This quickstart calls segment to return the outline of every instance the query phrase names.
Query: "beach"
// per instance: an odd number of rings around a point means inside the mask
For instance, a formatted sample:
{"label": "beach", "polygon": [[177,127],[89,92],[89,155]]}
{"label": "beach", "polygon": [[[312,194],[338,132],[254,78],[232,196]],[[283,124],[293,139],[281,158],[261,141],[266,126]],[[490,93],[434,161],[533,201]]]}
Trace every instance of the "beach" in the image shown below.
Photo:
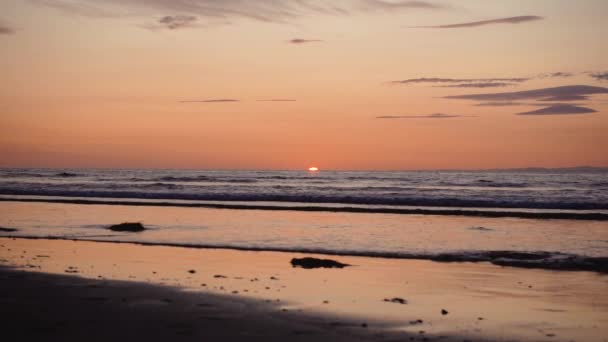
{"label": "beach", "polygon": [[292,267],[290,259],[308,256],[323,258],[328,256],[311,254],[152,246],[123,243],[0,238],[0,260],[2,264],[2,315],[7,327],[24,327],[26,336],[62,340],[75,340],[81,337],[160,340],[168,337],[180,340],[192,340],[203,337],[213,340],[404,340],[412,338],[416,340],[585,341],[602,341],[608,334],[608,277],[594,272],[560,272],[502,267],[485,263],[443,263],[430,261],[341,256],[330,258],[352,265],[341,269],[305,269]]}

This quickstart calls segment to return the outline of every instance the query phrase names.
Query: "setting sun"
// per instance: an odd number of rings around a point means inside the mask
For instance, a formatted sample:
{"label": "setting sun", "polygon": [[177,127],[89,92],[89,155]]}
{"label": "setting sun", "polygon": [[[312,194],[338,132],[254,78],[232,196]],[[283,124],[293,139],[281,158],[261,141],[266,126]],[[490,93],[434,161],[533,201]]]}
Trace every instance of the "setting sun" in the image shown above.
{"label": "setting sun", "polygon": [[314,166],[311,167],[310,168],[309,166],[308,171],[313,172],[319,171],[319,168]]}

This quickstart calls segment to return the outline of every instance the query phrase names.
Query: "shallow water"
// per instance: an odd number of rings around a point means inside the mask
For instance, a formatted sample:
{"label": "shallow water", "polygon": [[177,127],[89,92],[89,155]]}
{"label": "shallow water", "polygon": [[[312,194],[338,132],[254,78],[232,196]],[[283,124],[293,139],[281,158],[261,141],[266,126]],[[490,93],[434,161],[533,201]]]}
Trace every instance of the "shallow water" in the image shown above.
{"label": "shallow water", "polygon": [[[608,221],[545,220],[505,218],[456,217],[436,215],[408,215],[283,211],[217,209],[202,208],[155,207],[6,202],[0,202],[0,227],[17,228],[18,232],[0,232],[0,236],[16,235],[21,236],[69,238],[110,241],[128,241],[144,243],[267,250],[293,251],[408,258],[436,258],[445,253],[458,260],[485,260],[479,252],[496,251],[549,252],[527,262],[549,263],[562,253],[568,256],[587,257],[608,257]],[[117,233],[106,228],[113,224],[134,221],[142,222],[149,229],[140,233]],[[568,260],[574,263],[586,260]]]}

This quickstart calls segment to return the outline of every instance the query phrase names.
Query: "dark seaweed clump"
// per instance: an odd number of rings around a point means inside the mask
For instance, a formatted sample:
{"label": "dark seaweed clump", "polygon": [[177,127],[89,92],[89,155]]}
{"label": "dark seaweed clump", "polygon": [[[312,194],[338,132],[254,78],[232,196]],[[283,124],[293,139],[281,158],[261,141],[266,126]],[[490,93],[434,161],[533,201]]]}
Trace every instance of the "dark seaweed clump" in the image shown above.
{"label": "dark seaweed clump", "polygon": [[309,257],[303,258],[294,258],[290,261],[293,267],[301,267],[306,269],[321,268],[341,268],[346,267],[351,265],[338,262],[334,260],[328,259],[321,259]]}
{"label": "dark seaweed clump", "polygon": [[119,224],[110,226],[109,229],[113,231],[126,232],[140,232],[145,230],[145,228],[141,223],[137,222],[126,222]]}

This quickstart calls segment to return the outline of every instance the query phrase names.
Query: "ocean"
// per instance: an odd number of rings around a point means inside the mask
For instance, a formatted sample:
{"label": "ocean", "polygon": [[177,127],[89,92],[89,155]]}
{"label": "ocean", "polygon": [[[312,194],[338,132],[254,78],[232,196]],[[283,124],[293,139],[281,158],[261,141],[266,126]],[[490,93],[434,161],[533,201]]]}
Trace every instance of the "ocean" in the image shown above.
{"label": "ocean", "polygon": [[[593,168],[539,169],[476,171],[414,171],[392,172],[370,171],[231,171],[88,169],[0,169],[0,226],[18,230],[0,235],[98,240],[186,246],[309,252],[399,258],[418,258],[445,261],[485,261],[514,266],[608,271],[608,170]],[[141,233],[117,233],[107,230],[107,226],[125,221],[142,221],[149,229]]]}

